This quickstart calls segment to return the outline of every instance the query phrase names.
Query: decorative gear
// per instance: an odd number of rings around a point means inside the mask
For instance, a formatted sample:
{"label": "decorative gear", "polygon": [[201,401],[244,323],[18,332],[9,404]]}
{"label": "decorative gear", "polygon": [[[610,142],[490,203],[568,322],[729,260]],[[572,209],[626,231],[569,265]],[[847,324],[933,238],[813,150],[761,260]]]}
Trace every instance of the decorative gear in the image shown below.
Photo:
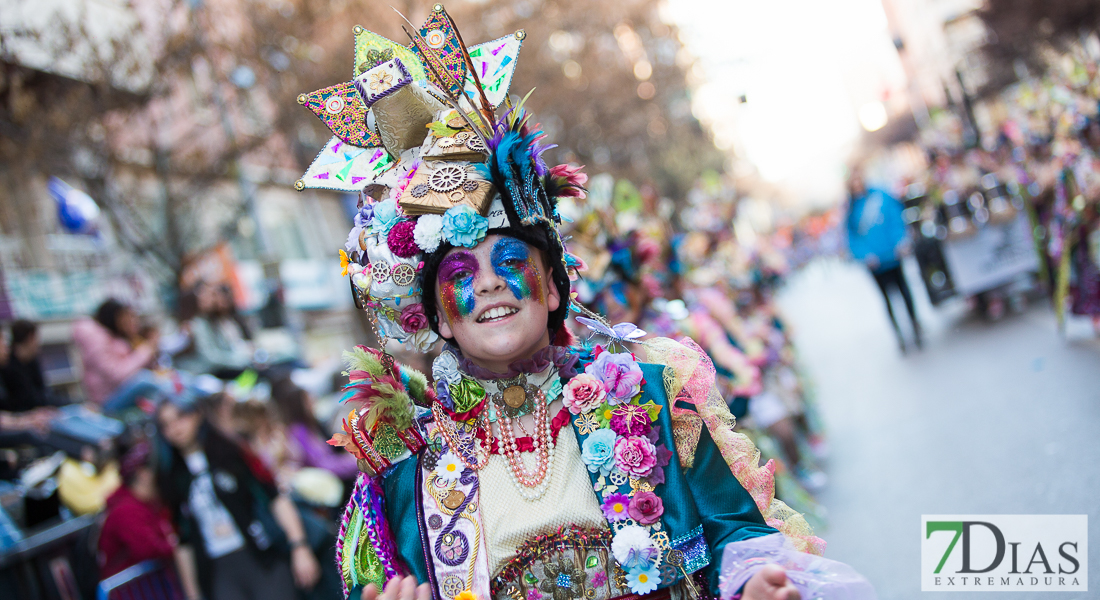
{"label": "decorative gear", "polygon": [[395,285],[402,286],[408,286],[413,284],[416,278],[416,271],[413,266],[406,263],[401,263],[395,267],[390,275],[392,278]]}
{"label": "decorative gear", "polygon": [[426,184],[416,184],[410,191],[411,195],[416,198],[421,198],[427,195],[431,188]]}
{"label": "decorative gear", "polygon": [[467,174],[465,168],[457,165],[444,165],[436,170],[430,177],[428,183],[432,190],[441,193],[445,193],[458,188],[467,178]]}
{"label": "decorative gear", "polygon": [[383,285],[389,278],[390,274],[389,266],[383,262],[371,262],[369,268],[372,281]]}
{"label": "decorative gear", "polygon": [[487,148],[481,138],[475,135],[466,140],[466,145],[468,149],[479,152],[487,152]]}

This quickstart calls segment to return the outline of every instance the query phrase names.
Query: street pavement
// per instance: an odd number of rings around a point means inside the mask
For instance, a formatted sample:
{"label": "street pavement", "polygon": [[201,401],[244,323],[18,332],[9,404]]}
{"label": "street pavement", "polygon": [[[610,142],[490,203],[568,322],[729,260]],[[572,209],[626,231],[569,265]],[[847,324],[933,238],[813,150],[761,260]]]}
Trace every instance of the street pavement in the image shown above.
{"label": "street pavement", "polygon": [[[828,527],[819,533],[829,544],[824,556],[850,564],[873,583],[881,599],[938,597],[920,592],[920,520],[922,514],[1088,514],[1091,545],[1096,555],[1100,514],[1100,346],[1086,321],[1070,321],[1065,337],[1059,334],[1048,301],[1038,299],[1022,312],[992,323],[968,313],[963,302],[953,300],[933,309],[912,263],[905,266],[926,334],[924,350],[903,356],[898,350],[878,289],[863,267],[826,258],[793,275],[780,295],[780,304],[793,330],[801,358],[814,383],[829,442],[828,487],[817,496],[828,512]],[[1091,558],[1089,593],[1019,592],[986,593],[980,598],[1100,598],[1100,558]],[[973,596],[979,592],[953,592],[945,597]]]}

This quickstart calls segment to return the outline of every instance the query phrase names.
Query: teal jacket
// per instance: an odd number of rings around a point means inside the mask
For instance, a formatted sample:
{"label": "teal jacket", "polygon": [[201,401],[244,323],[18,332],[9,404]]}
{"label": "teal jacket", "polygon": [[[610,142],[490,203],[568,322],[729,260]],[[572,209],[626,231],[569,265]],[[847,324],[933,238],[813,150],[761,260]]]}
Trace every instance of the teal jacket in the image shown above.
{"label": "teal jacket", "polygon": [[[659,442],[674,454],[665,470],[666,482],[656,485],[654,491],[663,501],[664,511],[661,520],[675,547],[684,549],[686,572],[702,571],[707,577],[711,593],[718,596],[718,567],[723,549],[728,543],[775,533],[775,529],[766,524],[753,499],[733,475],[706,427],[702,428],[693,462],[689,468],[682,467],[674,439],[670,405],[663,386],[662,365],[640,363],[645,379],[642,403],[651,401],[662,407],[657,422]],[[421,504],[419,494],[419,460],[408,459],[395,465],[383,481],[385,515],[396,539],[398,554],[419,582],[435,581],[429,574],[425,554],[423,533],[426,529],[417,508]],[[586,437],[577,427],[574,419],[574,429],[581,444]],[[433,585],[433,593],[439,598],[437,586]],[[591,474],[594,484],[598,474]],[[660,587],[676,583],[671,580]]]}

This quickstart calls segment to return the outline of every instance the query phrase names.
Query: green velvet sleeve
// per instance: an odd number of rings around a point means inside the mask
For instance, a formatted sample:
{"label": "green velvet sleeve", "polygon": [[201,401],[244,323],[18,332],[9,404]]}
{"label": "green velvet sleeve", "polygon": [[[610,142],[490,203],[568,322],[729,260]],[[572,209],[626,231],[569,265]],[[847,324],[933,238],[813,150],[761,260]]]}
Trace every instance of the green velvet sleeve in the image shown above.
{"label": "green velvet sleeve", "polygon": [[666,483],[657,486],[657,492],[664,499],[665,513],[661,518],[675,530],[685,531],[691,528],[691,523],[702,523],[703,534],[711,553],[711,561],[705,571],[713,594],[718,596],[718,573],[724,547],[728,543],[771,534],[778,531],[766,524],[753,499],[734,476],[706,427],[702,427],[692,467],[683,470],[680,466],[672,431],[671,405],[664,390],[661,365],[641,364],[645,378],[644,396],[664,406],[659,417],[660,441],[675,454],[666,470]]}
{"label": "green velvet sleeve", "polygon": [[718,596],[718,576],[724,547],[729,543],[776,533],[776,529],[766,525],[764,519],[751,496],[740,484],[721,455],[707,428],[703,427],[692,468],[685,470],[685,474],[700,515],[704,530],[704,534],[711,551],[712,559],[706,573],[712,594]]}

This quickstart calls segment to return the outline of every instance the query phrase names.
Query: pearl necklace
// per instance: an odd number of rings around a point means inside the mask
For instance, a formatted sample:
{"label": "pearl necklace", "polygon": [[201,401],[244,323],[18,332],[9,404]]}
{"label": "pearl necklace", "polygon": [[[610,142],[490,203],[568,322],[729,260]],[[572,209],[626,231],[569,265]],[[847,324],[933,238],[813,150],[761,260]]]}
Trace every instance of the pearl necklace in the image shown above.
{"label": "pearl necklace", "polygon": [[500,433],[501,452],[505,455],[509,463],[509,473],[518,494],[526,500],[531,501],[537,500],[544,496],[549,486],[556,445],[550,433],[550,419],[544,393],[538,389],[535,404],[535,433],[533,437],[534,453],[536,457],[536,464],[533,471],[528,471],[524,465],[518,448],[512,419],[500,412],[501,416],[497,423]]}

